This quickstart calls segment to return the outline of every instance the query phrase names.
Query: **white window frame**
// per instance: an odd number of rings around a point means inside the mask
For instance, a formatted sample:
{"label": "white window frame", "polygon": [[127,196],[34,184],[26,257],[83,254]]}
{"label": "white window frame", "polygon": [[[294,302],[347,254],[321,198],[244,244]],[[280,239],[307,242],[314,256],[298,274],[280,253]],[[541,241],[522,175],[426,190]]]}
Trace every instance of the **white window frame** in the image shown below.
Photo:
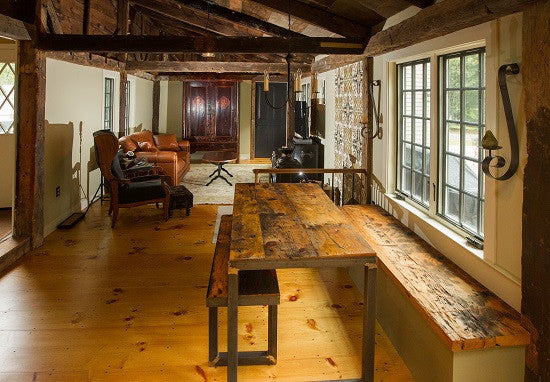
{"label": "white window frame", "polygon": [[[107,128],[116,133],[118,132],[115,130],[116,126],[114,119],[115,115],[114,111],[115,107],[115,85],[116,83],[115,78],[109,76],[105,76],[103,80],[104,84],[103,85],[103,108],[102,112],[103,116],[103,128],[107,130]],[[109,121],[110,122],[109,126],[106,126],[107,120],[107,90],[106,85],[109,80],[111,86],[110,93],[110,97],[109,114],[110,112]]]}

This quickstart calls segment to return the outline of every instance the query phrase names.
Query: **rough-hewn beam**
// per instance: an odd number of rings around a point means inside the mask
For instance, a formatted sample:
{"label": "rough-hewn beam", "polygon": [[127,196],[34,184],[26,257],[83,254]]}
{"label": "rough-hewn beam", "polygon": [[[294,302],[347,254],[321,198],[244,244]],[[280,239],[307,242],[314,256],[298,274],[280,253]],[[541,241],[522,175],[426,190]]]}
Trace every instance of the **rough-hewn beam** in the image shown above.
{"label": "rough-hewn beam", "polygon": [[312,63],[312,70],[318,73],[321,73],[356,62],[363,60],[365,57],[365,55],[330,55],[323,58]]}
{"label": "rough-hewn beam", "polygon": [[4,37],[16,40],[30,40],[35,33],[35,27],[22,21],[10,17],[2,14],[0,14],[0,35]]}
{"label": "rough-hewn beam", "polygon": [[152,36],[84,35],[56,35],[44,34],[40,36],[39,43],[41,49],[53,51],[94,52],[112,52],[129,53],[133,52],[150,53],[170,53],[174,52],[181,53],[187,52],[202,53],[212,52],[223,53],[284,53],[288,51],[295,53],[340,54],[360,54],[364,49],[364,43],[362,38],[311,38],[307,37],[291,38],[269,37],[198,37],[176,36]]}
{"label": "rough-hewn beam", "polygon": [[[172,61],[145,61],[143,62],[128,62],[126,66],[128,71],[137,70],[141,70],[151,72],[160,72],[167,73],[171,72],[178,73],[262,73],[266,71],[273,74],[285,74],[287,71],[287,63],[244,62],[223,62],[201,61],[182,61],[178,62]],[[292,65],[292,70],[301,69],[303,73],[310,71],[310,65]]]}
{"label": "rough-hewn beam", "polygon": [[156,79],[153,83],[153,98],[152,111],[153,109],[152,118],[152,131],[155,135],[159,133],[160,111],[160,80]]}
{"label": "rough-hewn beam", "polygon": [[548,62],[550,62],[550,1],[539,1],[524,10],[522,25],[523,46],[521,63],[525,116],[527,131],[527,161],[524,171],[523,178],[522,261],[522,319],[532,335],[533,343],[526,351],[526,382],[550,381],[550,242],[548,236],[550,224],[550,204],[548,200],[548,190],[550,186],[550,119],[550,78],[548,74]]}
{"label": "rough-hewn beam", "polygon": [[406,0],[406,2],[414,6],[421,8],[425,8],[434,4],[435,2],[435,0]]}
{"label": "rough-hewn beam", "polygon": [[43,209],[44,197],[44,143],[46,68],[46,62],[44,53],[38,50],[32,41],[24,41],[19,43],[17,66],[18,78],[17,105],[18,105],[16,126],[17,138],[16,181],[14,219],[14,236],[30,237],[32,249],[43,243],[44,227]]}
{"label": "rough-hewn beam", "polygon": [[82,28],[83,34],[86,35],[89,33],[90,17],[90,1],[92,0],[83,0],[83,11]]}
{"label": "rough-hewn beam", "polygon": [[129,5],[128,0],[117,0],[117,35],[127,35],[129,30],[128,26],[129,20]]}
{"label": "rough-hewn beam", "polygon": [[121,137],[126,134],[126,112],[129,105],[127,105],[127,94],[128,90],[127,83],[127,75],[126,71],[120,71],[119,95],[119,123],[118,136]]}
{"label": "rough-hewn beam", "polygon": [[[348,19],[341,17],[323,9],[303,3],[299,1],[292,1],[290,7],[290,14],[307,22],[343,36],[350,37],[366,37],[370,36],[370,26],[375,25],[385,19],[373,11],[369,19],[368,25],[364,25]],[[289,12],[287,1],[259,0],[252,0],[255,2],[280,12],[285,13]]]}
{"label": "rough-hewn beam", "polygon": [[[170,0],[131,0],[132,3],[162,14],[165,16],[175,18],[201,28],[205,28],[207,24],[212,31],[218,30],[225,35],[234,35],[239,26],[248,30],[257,30],[259,34],[266,33],[273,36],[287,36],[288,32],[286,29],[245,14],[241,13],[213,4],[208,5],[207,1],[197,0],[188,0],[184,1]],[[291,36],[297,37],[302,35],[291,31]],[[208,18],[208,9],[209,7],[210,18]],[[225,23],[226,27],[220,29]]]}
{"label": "rough-hewn beam", "polygon": [[534,2],[533,0],[445,0],[420,11],[415,15],[383,31],[376,33],[370,40],[365,51],[365,55],[374,56],[396,50],[460,30],[489,21],[520,11],[527,5]]}
{"label": "rough-hewn beam", "polygon": [[45,0],[45,5],[47,12],[51,25],[53,33],[60,34],[64,33],[63,32],[62,27],[60,21],[59,21],[57,12],[52,2],[52,0]]}

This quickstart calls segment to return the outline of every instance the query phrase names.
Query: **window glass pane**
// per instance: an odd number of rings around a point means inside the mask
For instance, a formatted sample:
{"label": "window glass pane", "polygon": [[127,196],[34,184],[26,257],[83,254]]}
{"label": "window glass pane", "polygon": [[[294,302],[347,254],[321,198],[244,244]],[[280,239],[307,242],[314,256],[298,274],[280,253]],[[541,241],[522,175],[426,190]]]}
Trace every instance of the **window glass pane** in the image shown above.
{"label": "window glass pane", "polygon": [[431,124],[429,119],[424,121],[425,123],[425,140],[424,145],[428,147],[430,146],[431,132]]}
{"label": "window glass pane", "polygon": [[453,54],[441,57],[444,79],[441,91],[443,117],[442,122],[442,131],[444,135],[441,141],[444,147],[442,151],[443,167],[441,185],[443,189],[443,197],[438,208],[438,212],[462,228],[479,235],[483,234],[482,224],[483,216],[483,179],[480,168],[482,153],[480,140],[484,130],[485,96],[484,80],[485,62],[485,52],[482,48]]}
{"label": "window glass pane", "polygon": [[424,86],[424,81],[423,72],[424,64],[420,63],[419,63],[415,65],[415,89],[422,89]]}
{"label": "window glass pane", "polygon": [[417,91],[415,92],[414,111],[414,115],[418,117],[423,117],[424,115],[424,102],[423,97],[424,99],[423,93],[425,92],[421,91]]}
{"label": "window glass pane", "polygon": [[474,159],[479,160],[480,156],[480,149],[479,130],[479,126],[475,125],[465,125],[464,129],[465,135],[465,145],[464,152],[465,156]]}
{"label": "window glass pane", "polygon": [[455,91],[447,91],[447,95],[446,104],[447,108],[446,113],[446,119],[452,121],[461,121],[461,111],[460,94],[460,90]]}
{"label": "window glass pane", "polygon": [[423,150],[421,146],[414,145],[413,148],[414,146],[413,158],[414,170],[419,171],[421,172],[423,168]]}
{"label": "window glass pane", "polygon": [[403,88],[404,90],[408,90],[412,89],[412,67],[410,66],[404,66],[403,69]]}
{"label": "window glass pane", "polygon": [[404,168],[403,167],[402,172],[402,181],[401,188],[402,186],[402,191],[408,194],[410,194],[411,186],[411,170]]}
{"label": "window glass pane", "polygon": [[456,156],[447,155],[445,166],[446,172],[446,183],[456,188],[460,188],[460,158]]}
{"label": "window glass pane", "polygon": [[446,151],[453,153],[460,154],[460,149],[461,145],[460,138],[460,125],[456,123],[447,123],[447,138]]}
{"label": "window glass pane", "polygon": [[464,116],[466,122],[475,123],[479,123],[479,96],[480,94],[478,90],[464,90],[464,103],[465,101],[464,110]]}
{"label": "window glass pane", "polygon": [[475,54],[466,56],[465,59],[465,87],[479,87],[479,78],[480,72],[479,63],[480,65],[479,58],[479,54]]}
{"label": "window glass pane", "polygon": [[403,95],[403,113],[406,115],[412,115],[412,93],[410,92],[404,92]]}
{"label": "window glass pane", "polygon": [[414,121],[414,143],[416,143],[422,145],[423,143],[423,132],[424,128],[423,123],[423,119],[416,118]]}
{"label": "window glass pane", "polygon": [[430,92],[428,91],[426,92],[425,93],[425,101],[426,103],[425,114],[424,116],[428,118],[430,117],[431,110],[430,99]]}
{"label": "window glass pane", "polygon": [[404,143],[403,145],[403,149],[402,162],[404,166],[411,167],[411,145],[407,143]]}
{"label": "window glass pane", "polygon": [[429,177],[424,177],[424,191],[423,200],[427,205],[430,197],[430,184]]}
{"label": "window glass pane", "polygon": [[460,57],[456,57],[447,60],[446,75],[447,73],[447,87],[452,88],[459,88],[461,83],[460,78],[461,71],[460,70]]}
{"label": "window glass pane", "polygon": [[445,191],[445,216],[457,222],[460,220],[458,218],[459,214],[459,192],[446,186]]}
{"label": "window glass pane", "polygon": [[413,177],[414,183],[413,181],[414,188],[413,186],[412,196],[417,199],[421,201],[423,196],[423,176],[417,172],[413,172]]}
{"label": "window glass pane", "polygon": [[412,140],[412,119],[407,117],[404,117],[403,120],[403,130],[404,134],[403,139],[406,141],[411,142]]}
{"label": "window glass pane", "polygon": [[466,227],[472,231],[477,232],[478,230],[478,198],[470,196],[466,194],[463,194],[462,220],[462,222]]}
{"label": "window glass pane", "polygon": [[429,174],[430,168],[430,149],[425,149],[424,152],[424,172],[425,174]]}
{"label": "window glass pane", "polygon": [[471,161],[464,159],[464,182],[463,189],[468,192],[474,195],[478,195],[478,180],[479,172],[478,168],[479,166],[478,162]]}

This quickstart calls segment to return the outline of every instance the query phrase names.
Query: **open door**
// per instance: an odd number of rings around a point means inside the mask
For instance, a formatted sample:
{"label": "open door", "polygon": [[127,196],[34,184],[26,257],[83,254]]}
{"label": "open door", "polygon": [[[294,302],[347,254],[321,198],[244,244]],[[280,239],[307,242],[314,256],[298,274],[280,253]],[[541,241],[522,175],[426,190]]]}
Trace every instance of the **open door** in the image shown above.
{"label": "open door", "polygon": [[286,145],[286,118],[287,110],[286,106],[287,88],[287,83],[270,83],[270,90],[266,93],[263,92],[263,83],[257,81],[256,87],[255,123],[254,158],[269,158],[275,149]]}

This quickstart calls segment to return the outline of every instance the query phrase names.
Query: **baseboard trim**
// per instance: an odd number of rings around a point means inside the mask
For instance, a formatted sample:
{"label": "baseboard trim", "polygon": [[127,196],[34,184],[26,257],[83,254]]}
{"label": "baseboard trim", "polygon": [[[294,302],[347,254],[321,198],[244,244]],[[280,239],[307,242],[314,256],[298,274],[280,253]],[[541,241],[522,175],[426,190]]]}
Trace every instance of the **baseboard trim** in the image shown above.
{"label": "baseboard trim", "polygon": [[239,160],[250,160],[250,154],[240,154],[239,156]]}

